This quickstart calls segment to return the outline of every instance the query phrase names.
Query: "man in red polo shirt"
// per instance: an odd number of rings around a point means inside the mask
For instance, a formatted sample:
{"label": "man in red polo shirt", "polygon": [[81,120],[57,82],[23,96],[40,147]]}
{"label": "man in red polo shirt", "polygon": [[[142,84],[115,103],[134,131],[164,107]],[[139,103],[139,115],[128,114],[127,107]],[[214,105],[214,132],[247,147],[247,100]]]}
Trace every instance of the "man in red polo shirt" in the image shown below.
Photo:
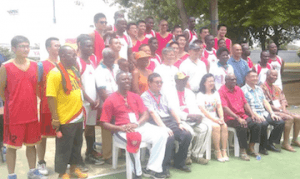
{"label": "man in red polo shirt", "polygon": [[[117,82],[118,86],[118,91],[110,95],[105,101],[103,105],[102,115],[100,121],[104,128],[113,132],[113,139],[120,143],[126,145],[127,141],[126,133],[137,132],[141,134],[141,142],[151,143],[150,156],[149,161],[146,168],[143,171],[145,177],[151,177],[159,179],[161,178],[165,178],[165,175],[163,174],[162,165],[165,153],[166,145],[168,137],[168,133],[165,128],[161,128],[146,122],[149,118],[149,114],[140,96],[129,91],[131,86],[130,85],[131,81],[129,75],[124,72],[120,72],[116,77]],[[133,178],[137,179],[141,179],[142,171],[140,159],[140,152],[138,149],[137,153],[129,153],[131,160],[131,164],[135,175]],[[111,123],[111,120],[114,115],[115,119],[114,124]]]}
{"label": "man in red polo shirt", "polygon": [[[240,87],[236,86],[236,78],[234,74],[228,74],[225,78],[225,84],[219,90],[220,95],[223,108],[225,121],[228,127],[232,127],[236,129],[237,137],[238,137],[241,155],[241,159],[246,161],[250,161],[250,159],[246,152],[247,147],[248,149],[247,140],[247,132],[249,128],[251,136],[249,146],[250,155],[256,156],[260,154],[254,152],[254,144],[260,142],[261,122],[254,114],[246,100],[243,92]],[[251,115],[249,117],[246,113]]]}

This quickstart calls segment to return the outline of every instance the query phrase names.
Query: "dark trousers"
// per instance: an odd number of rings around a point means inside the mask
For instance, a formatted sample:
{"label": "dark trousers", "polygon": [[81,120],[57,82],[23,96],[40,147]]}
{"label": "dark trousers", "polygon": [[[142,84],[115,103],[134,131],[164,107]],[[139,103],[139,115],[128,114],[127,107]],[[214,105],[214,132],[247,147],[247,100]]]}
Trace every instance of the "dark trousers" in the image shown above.
{"label": "dark trousers", "polygon": [[[271,116],[269,114],[268,116],[264,118],[267,120],[262,123],[261,124],[261,137],[260,146],[260,150],[266,149],[266,148],[268,144],[272,144],[274,143],[279,144],[280,142],[281,137],[284,129],[285,123],[283,120],[276,121],[272,120]],[[269,139],[268,138],[267,133],[267,129],[269,124],[273,126],[274,126],[274,128],[271,133]]]}
{"label": "dark trousers", "polygon": [[163,162],[163,170],[165,171],[166,168],[169,168],[170,164],[174,151],[174,142],[175,140],[179,142],[179,148],[178,152],[174,154],[174,167],[179,168],[185,166],[185,163],[187,156],[188,149],[192,138],[192,135],[187,131],[179,129],[178,125],[173,118],[169,118],[171,119],[164,121],[164,124],[173,131],[174,136],[169,136],[167,143],[164,161]]}
{"label": "dark trousers", "polygon": [[60,129],[62,133],[63,136],[60,138],[56,138],[56,142],[55,163],[55,172],[62,174],[66,173],[67,168],[67,164],[74,165],[79,164],[81,160],[81,151],[83,139],[83,123],[81,122],[79,123],[73,123],[69,124],[61,125]]}
{"label": "dark trousers", "polygon": [[260,143],[261,127],[261,122],[260,124],[255,122],[249,117],[246,119],[247,123],[247,127],[242,127],[240,123],[236,120],[230,120],[226,122],[228,126],[228,127],[232,127],[236,129],[237,136],[239,141],[239,145],[241,149],[246,149],[248,148],[247,139],[248,139],[247,136],[248,128],[250,131],[250,143]]}

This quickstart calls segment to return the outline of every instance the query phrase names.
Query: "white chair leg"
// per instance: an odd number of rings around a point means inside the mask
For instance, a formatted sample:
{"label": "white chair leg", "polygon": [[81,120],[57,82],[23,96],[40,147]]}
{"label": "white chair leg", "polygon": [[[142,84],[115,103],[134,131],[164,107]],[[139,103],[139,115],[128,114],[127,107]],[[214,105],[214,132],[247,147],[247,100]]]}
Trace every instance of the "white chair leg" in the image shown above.
{"label": "white chair leg", "polygon": [[255,143],[254,148],[255,153],[259,153],[259,143]]}
{"label": "white chair leg", "polygon": [[229,138],[227,141],[227,154],[229,158]]}
{"label": "white chair leg", "polygon": [[206,159],[210,160],[211,158],[211,137],[209,137],[208,142],[206,148]]}
{"label": "white chair leg", "polygon": [[132,172],[131,159],[128,152],[126,150],[126,173],[127,179],[132,179]]}
{"label": "white chair leg", "polygon": [[240,149],[238,139],[236,132],[235,130],[234,132],[234,149],[235,157],[239,157]]}
{"label": "white chair leg", "polygon": [[112,168],[115,169],[117,168],[118,162],[118,154],[119,148],[114,145],[116,144],[113,144],[112,153]]}

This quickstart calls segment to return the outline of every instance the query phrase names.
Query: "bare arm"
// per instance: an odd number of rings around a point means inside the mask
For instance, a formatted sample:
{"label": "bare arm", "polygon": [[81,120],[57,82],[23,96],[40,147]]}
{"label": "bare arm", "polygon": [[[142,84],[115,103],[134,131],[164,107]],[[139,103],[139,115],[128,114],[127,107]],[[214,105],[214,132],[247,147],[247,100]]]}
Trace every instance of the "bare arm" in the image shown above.
{"label": "bare arm", "polygon": [[181,119],[180,118],[175,111],[171,109],[170,112],[171,114],[174,118],[178,125],[179,124],[181,123]]}
{"label": "bare arm", "polygon": [[3,64],[0,68],[0,96],[4,102],[5,100],[5,95],[4,95],[6,84],[7,77],[6,74],[6,70]]}
{"label": "bare arm", "polygon": [[156,112],[152,111],[148,112],[150,113],[150,115],[153,119],[156,124],[161,127],[167,127],[165,125],[158,114]]}
{"label": "bare arm", "polygon": [[274,113],[271,106],[267,100],[265,98],[263,101],[264,106],[266,109],[270,114]]}
{"label": "bare arm", "polygon": [[55,97],[47,97],[48,103],[49,108],[51,113],[52,119],[59,120],[59,118],[57,112],[57,101]]}
{"label": "bare arm", "polygon": [[137,94],[141,95],[140,92],[138,84],[139,79],[139,75],[140,75],[137,69],[135,69],[132,74],[132,91]]}
{"label": "bare arm", "polygon": [[211,116],[206,109],[202,106],[198,106],[201,111],[205,116],[207,118],[213,121],[217,120]]}
{"label": "bare arm", "polygon": [[234,113],[232,111],[229,107],[223,107],[224,112],[235,119],[238,119],[240,117],[238,116]]}
{"label": "bare arm", "polygon": [[224,116],[223,109],[221,104],[217,104],[217,110],[219,118],[219,119],[224,121]]}
{"label": "bare arm", "polygon": [[106,122],[100,122],[100,125],[104,127],[106,129],[113,132],[120,132],[118,131],[126,132],[125,128],[123,127],[125,126],[117,126],[113,124]]}
{"label": "bare arm", "polygon": [[189,38],[189,33],[186,31],[184,31],[183,34],[186,38],[188,44]]}
{"label": "bare arm", "polygon": [[103,88],[99,88],[98,90],[97,88],[97,92],[100,97],[100,99],[104,102],[108,96],[106,91],[107,90]]}

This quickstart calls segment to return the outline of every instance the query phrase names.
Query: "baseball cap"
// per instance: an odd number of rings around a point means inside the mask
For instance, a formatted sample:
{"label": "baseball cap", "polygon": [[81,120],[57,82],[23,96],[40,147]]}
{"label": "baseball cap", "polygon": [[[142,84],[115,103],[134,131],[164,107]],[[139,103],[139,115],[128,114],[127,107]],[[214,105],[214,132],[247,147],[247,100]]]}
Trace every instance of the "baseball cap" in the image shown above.
{"label": "baseball cap", "polygon": [[189,45],[189,50],[194,50],[202,48],[198,45],[199,44],[194,43],[193,43]]}
{"label": "baseball cap", "polygon": [[141,141],[141,134],[138,132],[129,132],[131,133],[126,133],[127,143],[127,144],[126,148],[129,153],[137,153],[139,149]]}
{"label": "baseball cap", "polygon": [[135,58],[136,60],[147,57],[152,57],[143,51],[140,51],[135,54]]}
{"label": "baseball cap", "polygon": [[185,74],[186,73],[181,72],[177,72],[175,76],[175,80],[181,80],[186,78],[188,77],[190,77]]}

